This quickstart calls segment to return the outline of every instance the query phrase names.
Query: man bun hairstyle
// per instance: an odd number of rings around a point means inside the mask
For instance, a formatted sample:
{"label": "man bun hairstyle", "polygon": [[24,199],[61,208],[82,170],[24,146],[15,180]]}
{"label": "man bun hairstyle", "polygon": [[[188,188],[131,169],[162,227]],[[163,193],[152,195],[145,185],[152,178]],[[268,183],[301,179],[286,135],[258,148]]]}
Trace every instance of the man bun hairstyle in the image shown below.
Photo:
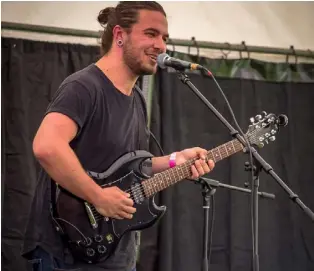
{"label": "man bun hairstyle", "polygon": [[100,11],[97,19],[100,24],[104,29],[101,35],[101,54],[105,56],[111,48],[113,40],[113,30],[116,25],[119,25],[129,33],[130,33],[133,25],[138,22],[138,11],[143,10],[157,11],[162,13],[166,18],[166,14],[162,6],[158,3],[154,1],[120,1],[116,7],[108,7]]}

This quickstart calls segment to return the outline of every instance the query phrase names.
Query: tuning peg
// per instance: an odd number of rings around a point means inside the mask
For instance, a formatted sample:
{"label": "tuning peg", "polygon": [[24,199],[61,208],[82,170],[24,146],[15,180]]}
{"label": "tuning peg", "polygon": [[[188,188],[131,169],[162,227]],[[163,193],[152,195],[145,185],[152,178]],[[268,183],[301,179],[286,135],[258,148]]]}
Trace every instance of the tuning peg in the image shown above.
{"label": "tuning peg", "polygon": [[267,112],[266,111],[262,111],[262,114],[265,118],[267,116]]}
{"label": "tuning peg", "polygon": [[272,135],[276,134],[276,130],[272,129],[271,132]]}
{"label": "tuning peg", "polygon": [[256,115],[255,118],[258,122],[259,121],[262,119],[262,116],[260,115]]}
{"label": "tuning peg", "polygon": [[265,135],[266,138],[270,137],[270,135],[271,134],[267,133]]}
{"label": "tuning peg", "polygon": [[272,136],[270,137],[269,138],[270,141],[275,141],[276,137],[275,139],[275,136]]}
{"label": "tuning peg", "polygon": [[250,121],[253,125],[255,121],[253,117],[251,117],[250,120]]}

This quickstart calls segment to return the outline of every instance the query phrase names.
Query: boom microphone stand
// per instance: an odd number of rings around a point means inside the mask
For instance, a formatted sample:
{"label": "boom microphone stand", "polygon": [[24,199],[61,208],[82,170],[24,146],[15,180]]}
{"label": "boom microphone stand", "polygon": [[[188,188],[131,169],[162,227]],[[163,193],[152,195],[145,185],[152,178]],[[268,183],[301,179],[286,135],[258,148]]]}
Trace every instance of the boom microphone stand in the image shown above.
{"label": "boom microphone stand", "polygon": [[[232,137],[236,138],[246,149],[246,153],[252,153],[255,162],[255,166],[261,168],[272,177],[285,191],[289,196],[289,197],[294,203],[298,204],[301,209],[309,216],[312,221],[314,221],[314,213],[299,199],[298,195],[293,192],[274,171],[272,167],[262,158],[252,146],[247,146],[244,138],[240,136],[238,131],[234,129],[231,125],[217,110],[201,93],[191,82],[188,76],[181,69],[177,69],[178,77],[181,81],[189,87],[194,93],[214,114],[229,130]],[[255,189],[252,190],[254,200],[253,223],[254,228],[253,231],[253,238],[254,242],[253,251],[255,252],[253,255],[253,271],[259,271],[259,261],[256,249],[258,242],[258,238],[257,223],[258,219],[257,206],[258,208],[257,201],[258,197],[256,196],[258,192],[256,184],[256,178],[254,178],[255,185]],[[278,124],[281,126],[287,126],[287,116],[282,115],[279,121],[282,122]],[[220,88],[214,77],[212,77],[219,88]],[[205,69],[204,70],[210,75],[212,74]]]}

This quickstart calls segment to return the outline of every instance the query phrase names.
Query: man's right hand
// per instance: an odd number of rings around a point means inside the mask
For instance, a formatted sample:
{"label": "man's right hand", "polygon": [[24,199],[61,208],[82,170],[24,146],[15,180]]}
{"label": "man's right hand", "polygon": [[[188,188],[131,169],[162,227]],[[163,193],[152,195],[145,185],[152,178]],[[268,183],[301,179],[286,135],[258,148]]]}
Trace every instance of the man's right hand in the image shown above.
{"label": "man's right hand", "polygon": [[104,216],[118,219],[122,219],[124,218],[128,219],[132,219],[133,215],[136,211],[136,208],[132,207],[134,203],[129,194],[121,190],[117,187],[113,186],[114,187],[102,188],[102,197],[95,200],[94,206],[99,213]]}

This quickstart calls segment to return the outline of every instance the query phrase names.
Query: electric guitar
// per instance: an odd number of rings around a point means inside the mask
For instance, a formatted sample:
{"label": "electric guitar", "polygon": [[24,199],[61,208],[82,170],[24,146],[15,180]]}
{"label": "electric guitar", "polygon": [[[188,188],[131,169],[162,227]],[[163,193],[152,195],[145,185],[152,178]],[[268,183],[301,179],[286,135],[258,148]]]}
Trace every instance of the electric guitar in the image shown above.
{"label": "electric guitar", "polygon": [[[153,155],[145,151],[139,150],[133,152],[127,153],[118,159],[103,173],[88,172],[95,182],[104,188],[108,187],[115,186],[126,192],[130,193],[131,198],[134,202],[134,206],[137,210],[132,219],[123,219],[121,220],[103,216],[97,212],[94,206],[86,202],[63,189],[60,189],[56,204],[58,216],[53,218],[57,225],[56,227],[66,238],[69,247],[74,258],[84,261],[88,263],[93,263],[106,260],[114,251],[122,236],[129,231],[140,230],[148,227],[152,225],[162,217],[166,210],[166,206],[157,206],[154,201],[154,196],[157,192],[161,191],[178,182],[191,176],[191,166],[197,159],[192,159],[180,165],[154,175],[152,173],[151,159]],[[253,146],[263,147],[265,143],[275,140],[275,134],[279,131],[279,127],[287,125],[287,117],[283,115],[266,114],[264,111],[262,114],[250,119],[251,123],[245,136],[249,143]],[[207,159],[211,159],[217,162],[234,154],[244,150],[244,147],[236,138],[207,152]]]}

